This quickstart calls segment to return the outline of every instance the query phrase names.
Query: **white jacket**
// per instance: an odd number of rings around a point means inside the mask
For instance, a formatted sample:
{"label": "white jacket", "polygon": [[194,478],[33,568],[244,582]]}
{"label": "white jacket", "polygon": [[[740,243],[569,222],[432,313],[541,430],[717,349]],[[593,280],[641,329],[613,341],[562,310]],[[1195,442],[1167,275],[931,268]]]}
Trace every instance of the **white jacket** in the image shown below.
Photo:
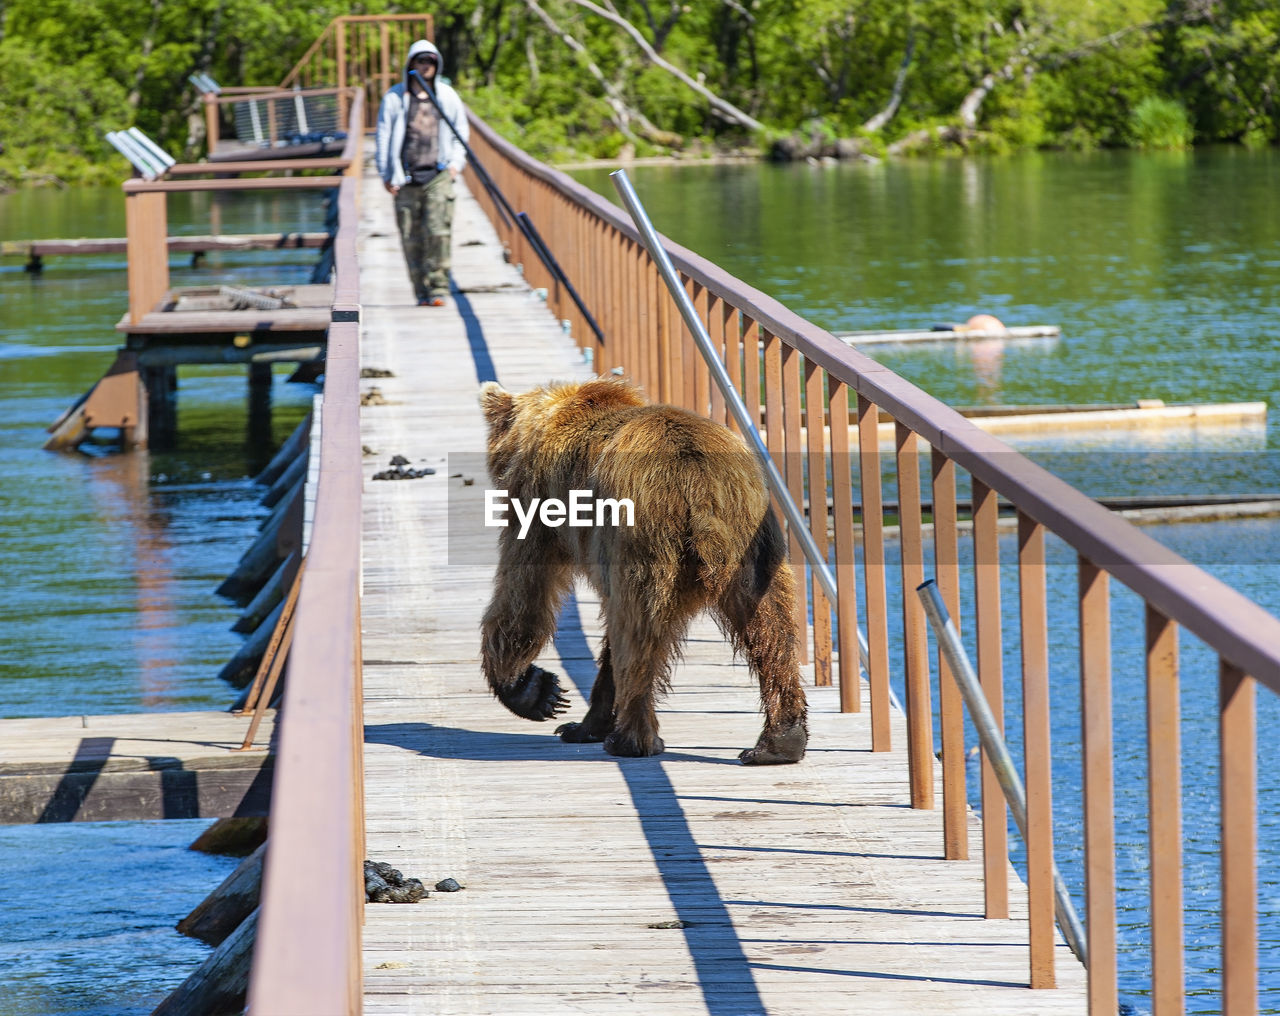
{"label": "white jacket", "polygon": [[[436,54],[439,65],[439,51],[430,41],[419,40],[410,47],[405,62],[405,80],[387,90],[380,105],[376,131],[376,166],[380,176],[388,184],[398,187],[406,183],[406,176],[401,160],[407,118],[411,97],[407,89],[408,73],[414,57],[424,52]],[[465,142],[469,137],[469,130],[464,103],[450,85],[441,81],[438,70],[432,86],[444,116],[456,126],[458,133]],[[458,141],[448,124],[441,118],[439,128],[439,169],[452,168],[461,172],[466,163],[466,150]]]}

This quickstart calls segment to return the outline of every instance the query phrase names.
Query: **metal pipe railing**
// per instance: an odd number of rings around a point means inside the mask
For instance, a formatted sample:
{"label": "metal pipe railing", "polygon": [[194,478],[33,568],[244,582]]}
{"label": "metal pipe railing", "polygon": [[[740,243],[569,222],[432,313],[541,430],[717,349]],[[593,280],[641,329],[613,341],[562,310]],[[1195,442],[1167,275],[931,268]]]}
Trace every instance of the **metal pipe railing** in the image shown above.
{"label": "metal pipe railing", "polygon": [[[704,323],[699,317],[625,171],[620,169],[610,174],[640,234],[641,240],[666,284],[735,422],[759,461],[772,491],[814,574],[833,603],[839,600],[836,579],[818,546],[799,506],[790,495],[788,487],[714,346]],[[858,628],[860,667],[870,658],[864,632]],[[814,425],[814,410],[810,407],[810,426]],[[811,506],[817,502],[811,494]]]}
{"label": "metal pipe railing", "polygon": [[[968,707],[984,751],[993,768],[1023,840],[1027,839],[1027,800],[1023,783],[1007,747],[999,725],[988,703],[956,628],[949,615],[936,582],[930,579],[917,587],[916,591],[932,626],[941,651]],[[1087,946],[1084,929],[1055,862],[1053,869],[1055,908],[1058,923],[1069,946],[1084,966],[1088,966]]]}

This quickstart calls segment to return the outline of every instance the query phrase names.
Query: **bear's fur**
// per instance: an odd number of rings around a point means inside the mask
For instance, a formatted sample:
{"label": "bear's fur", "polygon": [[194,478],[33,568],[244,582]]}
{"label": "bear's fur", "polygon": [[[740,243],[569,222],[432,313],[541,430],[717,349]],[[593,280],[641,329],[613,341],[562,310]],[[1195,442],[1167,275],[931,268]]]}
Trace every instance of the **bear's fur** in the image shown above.
{"label": "bear's fur", "polygon": [[518,716],[541,721],[563,713],[568,704],[556,677],[531,663],[555,632],[557,613],[575,574],[585,576],[601,597],[606,632],[587,714],[581,723],[564,723],[556,732],[567,742],[600,742],[614,756],[650,756],[663,751],[655,709],[692,618],[704,609],[710,612],[758,680],[765,723],[757,744],[739,755],[746,764],[790,763],[802,759],[807,741],[806,702],[799,675],[792,572],[784,557],[784,540],[760,468],[742,441],[727,429],[679,408],[647,403],[636,387],[618,379],[598,379],[511,394],[492,381],[482,386],[480,400],[488,426],[488,465],[493,484],[527,506],[536,498],[556,498],[568,505],[571,490],[591,490],[595,498],[630,498],[634,504],[634,526],[550,527],[535,521],[522,541],[509,507],[510,524],[499,534],[500,555],[493,596],[482,622],[482,668],[493,694]]}

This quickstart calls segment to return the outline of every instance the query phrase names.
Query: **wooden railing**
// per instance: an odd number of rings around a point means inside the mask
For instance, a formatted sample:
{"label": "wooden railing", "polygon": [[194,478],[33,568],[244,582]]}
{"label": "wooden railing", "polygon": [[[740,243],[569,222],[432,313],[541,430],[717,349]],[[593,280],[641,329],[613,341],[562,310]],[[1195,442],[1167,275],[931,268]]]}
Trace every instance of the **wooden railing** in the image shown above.
{"label": "wooden railing", "polygon": [[212,156],[221,140],[222,112],[230,108],[234,119],[236,109],[247,110],[258,123],[258,136],[242,137],[237,130],[237,139],[249,143],[260,143],[262,147],[274,149],[291,134],[319,132],[345,130],[350,89],[344,86],[304,89],[259,88],[249,89],[224,89],[220,94],[207,94],[202,97],[204,102],[207,152]]}
{"label": "wooden railing", "polygon": [[418,39],[434,40],[433,17],[429,14],[343,15],[334,19],[280,83],[279,88],[312,88],[335,85],[339,88],[358,87],[364,91],[366,128],[373,128],[381,96],[403,77],[407,52],[411,44]]}
{"label": "wooden railing", "polygon": [[[1017,513],[1017,574],[1028,833],[1026,843],[1031,987],[1054,985],[1054,860],[1045,541],[1051,532],[1073,548],[1077,557],[1085,880],[1090,1014],[1114,1016],[1118,1002],[1109,586],[1114,577],[1145,603],[1152,965],[1151,993],[1158,1016],[1184,1011],[1178,641],[1180,628],[1199,639],[1218,656],[1219,715],[1223,1006],[1227,1014],[1254,1013],[1257,1005],[1255,688],[1280,693],[1280,620],[1005,445],[918,388],[687,249],[665,245],[738,390],[760,411],[758,422],[795,501],[832,507],[809,515],[812,535],[825,550],[829,524],[834,526],[837,603],[830,604],[816,582],[808,583],[796,537],[791,540],[801,620],[812,610],[812,637],[807,646],[817,684],[829,683],[837,659],[842,709],[862,708],[855,626],[861,611],[869,643],[867,674],[873,750],[890,748],[890,669],[899,667],[905,681],[910,801],[915,808],[934,808],[934,720],[925,613],[914,592],[926,574],[924,503],[931,500],[934,572],[951,617],[975,628],[979,678],[996,718],[1004,716],[997,497],[1012,503]],[[479,186],[472,186],[531,285],[547,289],[549,305],[592,354],[598,373],[617,371],[637,381],[656,400],[677,404],[729,424],[723,401],[628,217],[617,206],[528,157],[473,118],[472,147],[512,207],[527,212],[607,335],[596,342],[573,303]],[[962,702],[955,683],[941,660],[938,671],[943,850],[948,859],[968,856]],[[1009,916],[1007,810],[991,765],[984,759],[980,780],[986,916]],[[887,574],[879,412],[891,417],[901,561],[897,576]],[[972,591],[962,602],[956,490],[961,469],[971,478],[974,552]],[[853,467],[859,470],[865,603],[856,603]],[[887,582],[900,583],[902,658],[890,659]],[[930,448],[932,498],[922,498],[918,459],[923,441]],[[809,479],[831,475],[831,489],[806,490]]]}
{"label": "wooden railing", "polygon": [[328,337],[319,447],[319,474],[306,573],[302,580],[280,720],[259,923],[250,982],[248,1011],[265,1014],[361,1012],[361,945],[364,899],[363,709],[360,607],[362,458],[359,434],[359,284],[356,243],[358,177],[349,177],[341,184],[335,258],[335,294]]}
{"label": "wooden railing", "polygon": [[[135,324],[154,307],[169,288],[167,194],[179,191],[213,191],[303,189],[326,189],[340,186],[348,178],[358,179],[361,170],[360,155],[364,137],[363,130],[349,131],[341,156],[329,158],[291,160],[284,164],[262,162],[209,164],[205,163],[178,164],[170,168],[164,177],[156,180],[131,179],[123,184],[126,200],[126,240],[130,321]],[[236,179],[180,179],[213,173],[252,172],[257,173],[296,172],[328,169],[342,175],[312,176],[270,176]],[[363,104],[361,93],[352,91],[347,94],[356,101],[350,107],[349,124],[358,123]]]}
{"label": "wooden railing", "polygon": [[[323,408],[318,422],[320,463],[310,544],[296,610],[283,704],[278,725],[269,837],[250,990],[250,1009],[261,1014],[359,1012],[361,990],[360,945],[364,898],[362,868],[364,852],[360,622],[360,523],[362,478],[359,433],[359,281],[355,250],[363,132],[363,93],[350,92],[348,142],[341,158],[242,167],[256,170],[329,169],[340,176],[135,180],[125,182],[130,318],[136,323],[169,289],[166,199],[173,191],[322,188],[338,188],[334,294],[327,343]],[[233,164],[173,166],[170,178],[243,168]]]}
{"label": "wooden railing", "polygon": [[[207,154],[212,157],[222,137],[223,112],[250,107],[260,122],[259,132],[267,147],[273,147],[287,131],[279,125],[287,120],[291,130],[301,119],[289,111],[296,102],[308,104],[308,128],[327,129],[328,120],[322,100],[334,96],[333,121],[348,125],[351,90],[356,88],[363,94],[363,114],[359,124],[364,131],[374,128],[382,94],[403,77],[408,48],[418,39],[433,40],[433,17],[429,14],[342,15],[331,22],[277,86],[224,86],[220,92],[203,94]],[[240,137],[245,142],[258,140]]]}

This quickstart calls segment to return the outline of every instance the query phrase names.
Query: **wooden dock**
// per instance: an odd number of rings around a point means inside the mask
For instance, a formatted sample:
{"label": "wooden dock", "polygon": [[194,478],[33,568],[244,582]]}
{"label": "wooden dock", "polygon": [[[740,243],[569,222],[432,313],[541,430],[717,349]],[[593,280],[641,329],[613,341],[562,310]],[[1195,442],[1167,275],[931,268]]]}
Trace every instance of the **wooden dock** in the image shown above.
{"label": "wooden dock", "polygon": [[[969,860],[943,861],[941,812],[910,809],[903,720],[895,717],[893,752],[871,753],[868,712],[840,714],[834,688],[811,688],[810,752],[799,765],[747,769],[735,761],[759,731],[756,689],[709,622],[694,628],[660,716],[667,751],[655,759],[614,760],[597,745],[566,745],[545,725],[517,719],[490,697],[478,668],[479,621],[493,581],[493,560],[449,540],[450,508],[488,481],[473,469],[485,444],[476,395],[479,381],[495,378],[513,390],[588,373],[574,345],[507,264],[475,201],[460,192],[454,238],[456,291],[443,309],[413,307],[387,197],[376,180],[366,178],[361,211],[363,366],[393,372],[375,382],[383,398],[361,412],[365,448],[363,629],[367,854],[429,884],[450,876],[466,887],[413,905],[367,905],[364,932],[365,1013],[501,1014],[651,1012],[721,1016],[763,1013],[1024,1014],[1085,1012],[1084,970],[1061,942],[1055,952],[1058,989],[1030,990],[1024,891],[1011,868],[1013,919],[984,920],[980,836],[971,818]],[[601,631],[592,595],[580,587],[539,663],[565,676],[576,719],[584,712]],[[394,484],[371,479],[395,454],[436,467],[435,475]]]}
{"label": "wooden dock", "polygon": [[266,815],[269,802],[272,767],[269,747],[274,728],[275,710],[269,710],[249,751],[239,751],[251,717],[211,711],[52,717],[0,720],[0,824]]}

